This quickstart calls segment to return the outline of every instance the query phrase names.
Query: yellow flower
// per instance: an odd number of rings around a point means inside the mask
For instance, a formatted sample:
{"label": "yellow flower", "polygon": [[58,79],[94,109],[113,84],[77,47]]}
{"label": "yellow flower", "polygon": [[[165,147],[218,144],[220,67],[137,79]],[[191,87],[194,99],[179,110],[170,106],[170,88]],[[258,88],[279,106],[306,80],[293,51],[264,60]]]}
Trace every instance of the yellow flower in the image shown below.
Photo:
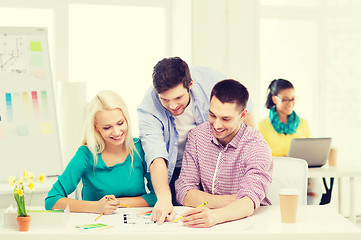
{"label": "yellow flower", "polygon": [[28,188],[32,191],[34,187],[34,182],[31,182],[28,184]]}
{"label": "yellow flower", "polygon": [[10,186],[14,186],[16,180],[14,176],[10,176],[8,179],[8,183],[9,181]]}
{"label": "yellow flower", "polygon": [[21,178],[20,178],[16,181],[16,185],[19,185],[23,183],[24,179],[22,176]]}
{"label": "yellow flower", "polygon": [[43,183],[45,180],[45,176],[44,175],[40,175],[38,179],[39,183]]}
{"label": "yellow flower", "polygon": [[24,191],[22,189],[18,188],[17,188],[15,192],[17,194],[20,196],[23,196],[24,195]]}
{"label": "yellow flower", "polygon": [[34,178],[34,176],[32,172],[28,172],[26,176],[26,178],[28,182],[32,182]]}
{"label": "yellow flower", "polygon": [[[35,178],[33,172],[28,172],[24,170],[21,177],[17,179],[13,176],[9,176],[8,180],[11,186],[13,186],[14,192],[14,196],[17,206],[18,217],[19,216],[27,216],[27,211],[25,206],[24,195],[25,195],[24,186],[28,187],[30,191],[31,196],[32,195],[35,184]],[[38,179],[41,184],[45,179],[44,175],[40,175]],[[31,197],[30,195],[30,200],[28,204],[29,204],[30,207]]]}

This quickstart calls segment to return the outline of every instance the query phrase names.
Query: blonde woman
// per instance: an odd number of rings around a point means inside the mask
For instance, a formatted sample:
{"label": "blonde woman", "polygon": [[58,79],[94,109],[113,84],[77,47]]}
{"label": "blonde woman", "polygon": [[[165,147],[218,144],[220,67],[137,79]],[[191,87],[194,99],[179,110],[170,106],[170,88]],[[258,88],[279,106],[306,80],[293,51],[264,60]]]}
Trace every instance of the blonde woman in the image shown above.
{"label": "blonde woman", "polygon": [[[146,170],[146,164],[144,160],[144,153],[139,139],[132,137],[130,130],[130,123],[128,110],[124,102],[121,97],[112,91],[101,91],[91,101],[88,108],[83,137],[82,144],[62,174],[49,192],[45,202],[45,209],[65,209],[68,204],[71,212],[83,212],[112,214],[118,207],[127,206],[136,207],[153,206],[157,200],[152,187],[149,174]],[[83,186],[81,194],[83,200],[75,200],[68,197],[76,188],[81,179]],[[147,193],[144,181],[145,177],[148,183],[147,186],[151,193]]]}

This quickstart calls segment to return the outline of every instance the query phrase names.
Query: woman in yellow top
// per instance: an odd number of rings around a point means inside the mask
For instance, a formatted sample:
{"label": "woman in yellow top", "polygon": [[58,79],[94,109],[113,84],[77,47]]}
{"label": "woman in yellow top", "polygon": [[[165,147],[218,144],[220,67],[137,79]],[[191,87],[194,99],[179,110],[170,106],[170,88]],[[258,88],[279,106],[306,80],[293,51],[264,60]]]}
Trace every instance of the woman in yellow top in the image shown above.
{"label": "woman in yellow top", "polygon": [[[259,130],[271,148],[273,156],[287,156],[292,138],[311,138],[311,132],[307,120],[299,117],[293,109],[295,105],[295,91],[292,83],[284,79],[275,79],[270,84],[268,88],[268,94],[265,106],[270,109],[269,116],[259,122]],[[307,200],[308,204],[319,204],[322,193],[321,184],[317,181],[312,180],[314,179],[309,179],[308,186]]]}

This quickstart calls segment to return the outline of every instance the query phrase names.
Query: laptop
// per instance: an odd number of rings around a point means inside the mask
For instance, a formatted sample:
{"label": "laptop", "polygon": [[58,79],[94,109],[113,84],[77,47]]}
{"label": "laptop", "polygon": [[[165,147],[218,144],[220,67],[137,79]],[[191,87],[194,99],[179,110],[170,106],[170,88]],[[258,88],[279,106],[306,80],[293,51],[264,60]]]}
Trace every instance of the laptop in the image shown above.
{"label": "laptop", "polygon": [[288,156],[291,157],[303,159],[307,162],[309,167],[320,167],[324,165],[327,161],[331,144],[331,138],[293,138],[291,142],[289,151]]}

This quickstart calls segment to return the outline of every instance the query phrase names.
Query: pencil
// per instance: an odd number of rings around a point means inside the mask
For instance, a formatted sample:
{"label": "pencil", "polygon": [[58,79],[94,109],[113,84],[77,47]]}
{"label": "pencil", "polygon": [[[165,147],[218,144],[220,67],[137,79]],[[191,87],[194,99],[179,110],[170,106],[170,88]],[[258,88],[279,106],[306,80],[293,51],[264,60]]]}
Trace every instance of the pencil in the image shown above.
{"label": "pencil", "polygon": [[108,229],[113,227],[115,226],[106,226],[104,227],[103,227],[96,229],[98,231]]}
{"label": "pencil", "polygon": [[129,208],[131,207],[127,205],[122,203],[118,203],[121,205],[127,208]]}
{"label": "pencil", "polygon": [[[208,202],[209,201],[205,202],[196,207],[197,208],[204,206],[208,204]],[[181,216],[172,222],[174,223],[181,219],[182,217],[183,219],[183,215]]]}
{"label": "pencil", "polygon": [[104,213],[102,213],[94,220],[97,221],[102,215],[103,217]]}
{"label": "pencil", "polygon": [[[123,203],[118,203],[124,207],[129,208],[131,207]],[[115,199],[106,197],[106,198],[108,201],[112,200],[116,200]]]}
{"label": "pencil", "polygon": [[[121,205],[125,207],[129,208],[131,207],[127,205],[122,203],[118,203]],[[97,221],[102,215],[103,217],[104,213],[102,213],[94,220]],[[114,200],[114,199],[106,197],[105,196],[106,200],[110,201],[113,200]]]}

